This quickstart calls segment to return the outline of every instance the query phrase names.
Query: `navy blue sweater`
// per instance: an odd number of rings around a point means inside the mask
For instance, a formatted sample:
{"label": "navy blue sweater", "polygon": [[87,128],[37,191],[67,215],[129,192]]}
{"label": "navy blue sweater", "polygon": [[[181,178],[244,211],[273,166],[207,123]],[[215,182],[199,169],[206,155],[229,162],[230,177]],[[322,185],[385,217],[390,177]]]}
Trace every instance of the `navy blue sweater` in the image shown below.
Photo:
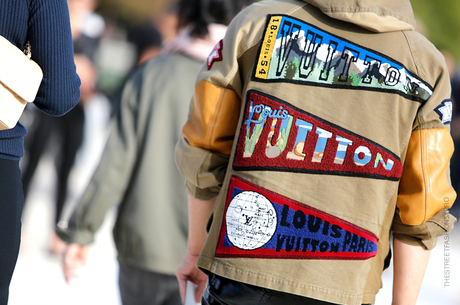
{"label": "navy blue sweater", "polygon": [[[22,50],[28,39],[32,47],[32,59],[39,64],[43,71],[43,79],[34,103],[38,108],[48,114],[56,116],[63,115],[78,103],[80,96],[80,80],[77,74],[73,58],[73,50],[68,8],[66,0],[0,0],[0,34]],[[0,158],[18,160],[24,155],[23,138],[27,133],[26,128],[19,123],[13,128],[8,130],[0,131]]]}

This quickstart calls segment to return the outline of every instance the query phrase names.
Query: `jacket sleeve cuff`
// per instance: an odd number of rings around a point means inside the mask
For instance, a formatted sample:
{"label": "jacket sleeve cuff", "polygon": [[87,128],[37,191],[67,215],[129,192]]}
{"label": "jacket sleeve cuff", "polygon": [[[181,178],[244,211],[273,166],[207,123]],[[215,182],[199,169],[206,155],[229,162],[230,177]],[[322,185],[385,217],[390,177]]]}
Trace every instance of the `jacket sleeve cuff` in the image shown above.
{"label": "jacket sleeve cuff", "polygon": [[192,183],[190,181],[186,181],[186,189],[189,194],[193,197],[195,198],[203,201],[207,201],[217,197],[220,191],[220,186],[210,187],[205,189],[201,189],[197,187]]}
{"label": "jacket sleeve cuff", "polygon": [[58,227],[56,227],[55,232],[56,230],[56,234],[60,237],[60,239],[67,243],[76,243],[82,245],[88,245],[94,242],[94,235],[92,232],[88,231],[73,231],[69,229],[65,229]]}
{"label": "jacket sleeve cuff", "polygon": [[186,180],[186,188],[189,194],[198,199],[203,200],[210,200],[217,196],[219,192],[225,176],[228,164],[229,156],[224,154],[208,151],[201,148],[191,146],[183,137],[176,145],[175,158],[177,167]]}
{"label": "jacket sleeve cuff", "polygon": [[422,246],[429,250],[433,249],[436,245],[437,238],[452,230],[457,218],[450,214],[448,210],[443,210],[437,213],[427,221],[419,225],[407,225],[402,222],[397,208],[392,226],[393,236],[399,240],[408,244]]}

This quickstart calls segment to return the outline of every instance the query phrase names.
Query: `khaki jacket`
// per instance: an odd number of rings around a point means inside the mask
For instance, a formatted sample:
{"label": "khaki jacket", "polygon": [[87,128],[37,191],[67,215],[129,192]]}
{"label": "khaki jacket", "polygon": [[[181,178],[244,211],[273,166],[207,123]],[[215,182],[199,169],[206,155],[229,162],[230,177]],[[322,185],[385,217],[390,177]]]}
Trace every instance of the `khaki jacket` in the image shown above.
{"label": "khaki jacket", "polygon": [[405,242],[433,248],[437,237],[452,229],[454,219],[447,211],[457,197],[450,185],[448,163],[453,151],[453,143],[449,133],[451,109],[449,76],[442,56],[431,43],[414,29],[414,19],[409,1],[284,1],[260,1],[247,8],[234,19],[225,38],[213,51],[198,76],[189,119],[183,130],[183,139],[176,145],[176,163],[187,180],[187,191],[200,200],[218,198],[209,226],[209,236],[197,264],[202,270],[247,283],[339,304],[373,303],[381,284],[381,276],[389,257],[390,232]]}

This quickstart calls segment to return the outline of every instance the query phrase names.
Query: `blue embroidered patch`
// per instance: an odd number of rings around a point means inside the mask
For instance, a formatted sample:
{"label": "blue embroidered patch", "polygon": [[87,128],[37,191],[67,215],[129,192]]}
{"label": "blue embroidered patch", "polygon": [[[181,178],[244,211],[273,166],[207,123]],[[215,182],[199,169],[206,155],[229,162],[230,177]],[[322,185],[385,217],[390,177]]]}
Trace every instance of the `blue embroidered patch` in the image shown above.
{"label": "blue embroidered patch", "polygon": [[216,257],[244,257],[290,259],[343,259],[352,260],[367,259],[376,255],[378,239],[374,234],[346,221],[260,187],[233,175],[230,182],[225,211],[225,218],[222,225],[219,242],[216,251]]}
{"label": "blue embroidered patch", "polygon": [[253,74],[253,80],[267,82],[287,82],[336,88],[341,88],[365,90],[374,90],[398,94],[414,101],[425,102],[432,94],[433,89],[429,85],[414,74],[410,72],[400,63],[384,55],[329,33],[305,22],[288,16],[280,15],[269,15],[263,39]]}
{"label": "blue embroidered patch", "polygon": [[452,114],[453,104],[451,100],[450,99],[446,99],[439,105],[434,109],[439,116],[443,124],[450,124],[452,119]]}

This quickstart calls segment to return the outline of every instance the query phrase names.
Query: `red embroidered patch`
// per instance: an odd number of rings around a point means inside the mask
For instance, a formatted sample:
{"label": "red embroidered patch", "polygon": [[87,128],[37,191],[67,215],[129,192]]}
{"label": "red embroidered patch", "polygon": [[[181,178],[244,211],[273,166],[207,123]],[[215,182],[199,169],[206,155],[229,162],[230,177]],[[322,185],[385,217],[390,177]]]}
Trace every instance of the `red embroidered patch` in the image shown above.
{"label": "red embroidered patch", "polygon": [[401,177],[403,166],[398,156],[374,142],[312,115],[276,98],[251,90],[248,95],[243,124],[239,136],[235,158],[233,164],[234,170],[266,170],[311,173],[318,173],[364,177],[393,180],[397,181]]}
{"label": "red embroidered patch", "polygon": [[216,252],[216,257],[244,257],[290,259],[339,259],[358,260],[367,259],[376,255],[378,238],[372,233],[344,220],[263,188],[237,177],[232,177],[227,195],[224,217]]}
{"label": "red embroidered patch", "polygon": [[220,40],[213,49],[208,57],[207,62],[208,71],[210,69],[215,61],[220,61],[222,60],[222,56],[223,40]]}

